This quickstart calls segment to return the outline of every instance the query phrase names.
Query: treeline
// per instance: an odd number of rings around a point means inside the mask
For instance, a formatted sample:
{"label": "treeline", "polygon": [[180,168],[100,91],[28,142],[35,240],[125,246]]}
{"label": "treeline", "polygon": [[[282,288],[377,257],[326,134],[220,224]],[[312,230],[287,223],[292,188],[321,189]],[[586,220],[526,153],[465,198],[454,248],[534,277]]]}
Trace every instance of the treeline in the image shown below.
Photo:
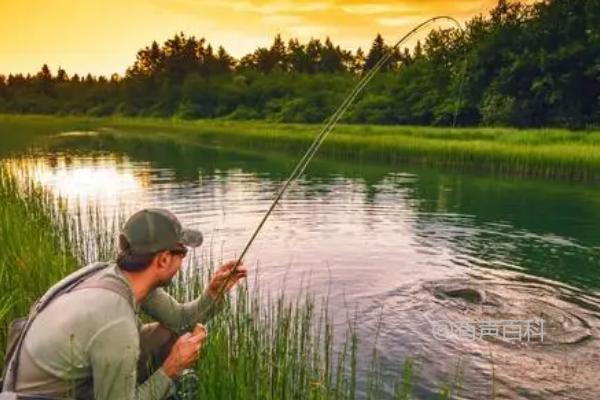
{"label": "treeline", "polygon": [[123,76],[100,77],[71,75],[61,68],[54,75],[45,64],[37,75],[0,75],[0,112],[146,116],[196,118],[266,119],[289,122],[321,122],[333,112],[360,76],[369,71],[384,54],[392,53],[389,61],[346,115],[344,121],[352,123],[441,125],[452,124],[454,120],[461,125],[560,126],[579,128],[600,124],[600,2],[596,0],[549,0],[530,5],[500,0],[488,16],[478,16],[468,22],[464,33],[456,29],[436,29],[413,48],[394,49],[378,34],[368,51],[348,51],[335,44],[328,38],[324,41],[313,39],[304,44],[293,38],[286,42],[278,34],[270,47],[260,48],[240,59],[235,59],[222,47],[215,49],[205,40],[179,33],[161,45],[156,42],[138,52],[134,63]]}

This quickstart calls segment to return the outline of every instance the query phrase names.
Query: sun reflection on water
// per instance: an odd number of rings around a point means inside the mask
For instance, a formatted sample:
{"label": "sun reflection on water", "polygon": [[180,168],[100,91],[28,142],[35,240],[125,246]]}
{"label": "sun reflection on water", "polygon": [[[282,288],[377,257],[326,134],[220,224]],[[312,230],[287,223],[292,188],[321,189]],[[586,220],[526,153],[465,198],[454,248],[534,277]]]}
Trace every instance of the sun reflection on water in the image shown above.
{"label": "sun reflection on water", "polygon": [[35,182],[41,185],[70,203],[76,202],[82,204],[97,202],[117,201],[121,199],[124,193],[142,192],[148,185],[147,177],[132,169],[128,160],[112,155],[107,155],[100,157],[72,157],[68,155],[54,155],[50,157],[36,157],[7,160],[5,164],[13,174],[22,178],[30,178]]}

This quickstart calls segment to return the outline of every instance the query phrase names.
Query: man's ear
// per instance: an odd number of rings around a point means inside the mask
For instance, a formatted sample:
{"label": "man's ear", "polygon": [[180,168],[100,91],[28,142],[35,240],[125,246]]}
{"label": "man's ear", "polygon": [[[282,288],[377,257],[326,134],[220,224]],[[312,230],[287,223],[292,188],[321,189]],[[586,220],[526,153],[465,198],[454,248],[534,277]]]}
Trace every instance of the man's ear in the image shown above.
{"label": "man's ear", "polygon": [[170,263],[170,255],[169,251],[162,251],[156,255],[156,265],[158,269],[168,268]]}

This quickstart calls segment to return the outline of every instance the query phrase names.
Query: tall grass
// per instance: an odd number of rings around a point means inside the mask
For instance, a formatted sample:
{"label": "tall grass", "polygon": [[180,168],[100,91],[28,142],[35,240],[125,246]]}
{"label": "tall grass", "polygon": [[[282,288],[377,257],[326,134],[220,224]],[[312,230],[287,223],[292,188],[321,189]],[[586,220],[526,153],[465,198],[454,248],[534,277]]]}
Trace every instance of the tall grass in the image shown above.
{"label": "tall grass", "polygon": [[0,167],[0,324],[3,328],[0,333],[0,355],[4,358],[6,335],[6,328],[10,320],[27,314],[32,303],[51,285],[76,267],[77,263],[74,254],[69,247],[68,239],[64,230],[57,229],[57,225],[63,223],[62,214],[52,206],[52,200],[47,193],[30,185],[19,185],[5,168]]}
{"label": "tall grass", "polygon": [[[489,128],[444,128],[400,126],[339,125],[325,142],[319,154],[335,159],[383,163],[393,165],[408,163],[431,165],[503,175],[529,176],[542,178],[592,182],[600,182],[600,131],[577,132],[552,129],[524,130]],[[244,122],[211,120],[191,121],[121,118],[96,118],[21,116],[0,116],[0,143],[19,132],[45,132],[39,128],[45,123],[47,133],[55,133],[69,129],[92,129],[101,130],[117,137],[142,137],[148,140],[158,138],[204,145],[272,150],[289,153],[295,156],[306,149],[318,131],[318,125],[298,124],[279,124],[263,122]]]}
{"label": "tall grass", "polygon": [[[359,344],[355,320],[350,320],[341,344],[334,345],[334,324],[326,301],[320,302],[309,294],[290,299],[281,294],[274,296],[263,293],[257,283],[251,292],[243,285],[225,308],[208,326],[209,340],[196,367],[200,380],[199,399],[300,399],[411,398],[413,365],[407,361],[398,382],[384,382],[376,346],[366,386],[361,389],[358,363],[370,361],[358,359]],[[97,232],[84,232],[81,222],[83,215],[68,216],[60,200],[51,197],[22,178],[18,180],[0,163],[0,321],[0,354],[4,356],[7,328],[10,320],[27,314],[30,306],[49,286],[83,263],[114,255],[114,221],[109,224],[92,210],[84,210],[99,228]],[[207,270],[192,265],[181,275],[171,291],[181,300],[190,299],[199,295],[208,277],[207,273],[215,263],[209,258]]]}

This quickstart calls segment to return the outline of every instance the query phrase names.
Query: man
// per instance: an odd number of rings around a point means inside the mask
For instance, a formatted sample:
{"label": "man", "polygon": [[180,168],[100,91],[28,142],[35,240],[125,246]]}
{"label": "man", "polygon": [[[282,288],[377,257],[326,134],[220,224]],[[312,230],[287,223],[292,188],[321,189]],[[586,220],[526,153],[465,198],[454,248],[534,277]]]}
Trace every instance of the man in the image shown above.
{"label": "man", "polygon": [[[216,271],[203,294],[195,300],[184,304],[179,303],[162,289],[180,269],[188,247],[198,247],[203,240],[200,232],[184,229],[173,214],[164,209],[144,209],[131,216],[124,226],[119,238],[119,252],[116,263],[103,268],[74,289],[55,298],[38,314],[24,338],[16,374],[15,391],[21,395],[55,398],[134,399],[164,399],[174,394],[174,379],[197,360],[206,334],[203,324],[214,315],[225,293],[247,274],[246,268],[241,265],[234,269],[235,261],[227,262]],[[159,322],[142,326],[139,317],[140,309]]]}

